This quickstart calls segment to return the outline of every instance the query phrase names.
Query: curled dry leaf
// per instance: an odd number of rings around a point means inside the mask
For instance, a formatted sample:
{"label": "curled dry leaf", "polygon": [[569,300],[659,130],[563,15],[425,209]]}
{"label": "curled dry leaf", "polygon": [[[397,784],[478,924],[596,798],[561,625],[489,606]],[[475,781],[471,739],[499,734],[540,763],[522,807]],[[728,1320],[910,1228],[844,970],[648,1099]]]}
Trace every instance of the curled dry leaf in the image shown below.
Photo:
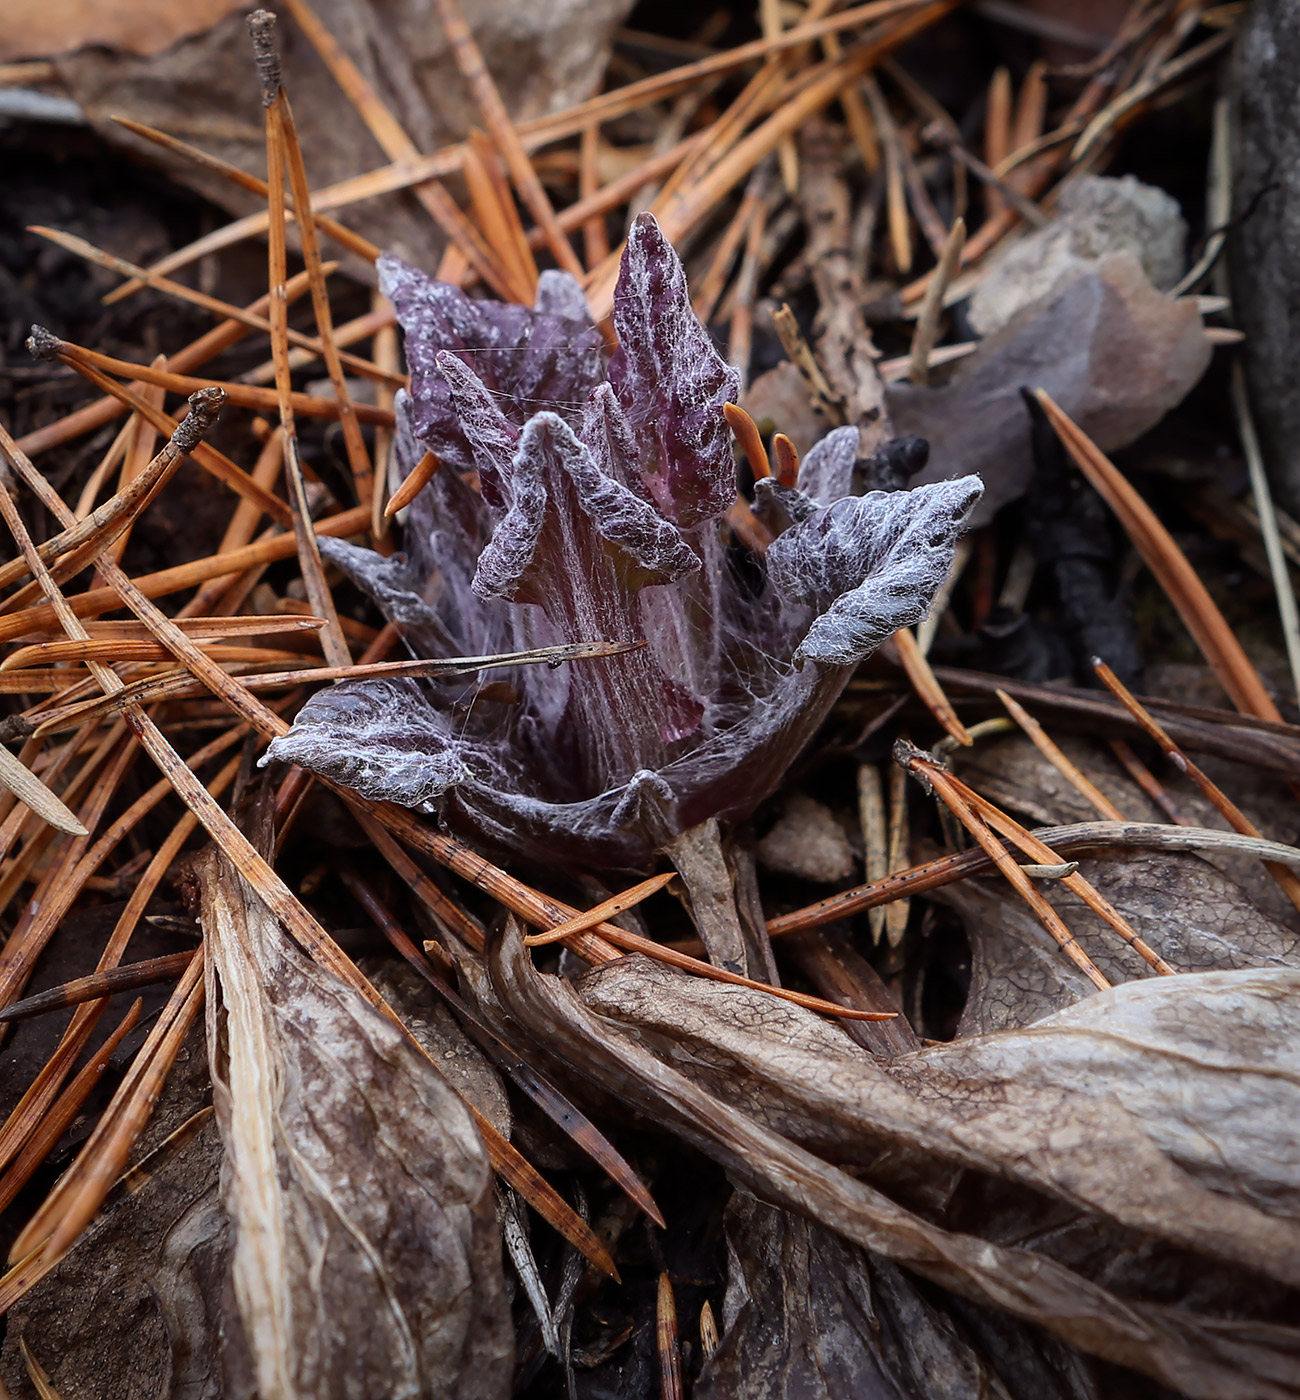
{"label": "curled dry leaf", "polygon": [[[1171,1303],[1134,1303],[1040,1250],[1000,1243],[935,1224],[886,1193],[919,1178],[974,1172],[1050,1198],[1106,1227],[1117,1225],[1211,1262],[1224,1275],[1237,1271],[1300,1285],[1300,1173],[1289,1137],[1298,1108],[1294,1020],[1300,971],[1262,970],[1160,979],[1113,989],[1026,1030],[940,1046],[881,1065],[833,1028],[742,990],[715,992],[633,957],[594,974],[579,991],[533,970],[514,927],[489,950],[492,984],[511,1017],[594,1080],[707,1153],[764,1199],[801,1214],[963,1296],[1033,1322],[1085,1351],[1128,1365],[1192,1396],[1294,1397],[1300,1332],[1264,1321],[1242,1323]],[[826,1159],[853,1161],[860,1180]]]}
{"label": "curled dry leaf", "polygon": [[226,1154],[222,1188],[232,1224],[233,1309],[226,1315],[228,1393],[325,1397],[367,1395],[488,1399],[508,1394],[512,1354],[490,1168],[466,1106],[426,1058],[389,1022],[344,984],[300,955],[241,878],[215,853],[203,866],[202,920],[220,996],[208,997],[215,1102]]}
{"label": "curled dry leaf", "polygon": [[803,459],[797,483],[760,502],[779,536],[767,553],[767,583],[755,587],[727,566],[723,520],[737,493],[725,408],[740,386],[693,313],[680,261],[650,216],[642,215],[629,235],[612,311],[620,345],[606,369],[576,283],[560,272],[542,277],[535,309],[471,299],[388,256],[380,260],[381,281],[405,330],[412,394],[398,394],[395,460],[403,477],[432,449],[444,466],[410,505],[407,563],[322,540],[322,551],[367,590],[415,648],[496,650],[509,639],[645,641],[639,649],[559,671],[519,673],[517,706],[455,706],[471,696],[405,682],[344,684],[314,697],[269,752],[375,797],[437,811],[458,832],[552,866],[636,868],[675,836],[715,817],[744,817],[768,794],[825,716],[858,663],[894,631],[923,617],[951,564],[954,545],[982,488],[974,476],[906,492],[851,497],[859,436],[850,428],[831,435]]}

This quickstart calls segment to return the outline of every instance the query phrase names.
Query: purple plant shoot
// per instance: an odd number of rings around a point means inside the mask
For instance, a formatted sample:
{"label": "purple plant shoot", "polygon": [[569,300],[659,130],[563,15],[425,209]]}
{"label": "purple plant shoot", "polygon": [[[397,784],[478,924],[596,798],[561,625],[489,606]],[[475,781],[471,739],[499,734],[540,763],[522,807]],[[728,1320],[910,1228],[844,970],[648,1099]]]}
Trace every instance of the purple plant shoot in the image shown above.
{"label": "purple plant shoot", "polygon": [[429,448],[442,468],[409,506],[405,556],[388,557],[325,537],[320,550],[372,597],[418,656],[480,655],[578,641],[645,641],[645,646],[607,659],[511,671],[510,695],[407,679],[348,682],[317,693],[268,753],[375,797],[436,813],[456,833],[541,864],[583,868],[642,868],[667,840],[710,817],[743,818],[769,793],[823,720],[858,663],[898,629],[920,621],[949,570],[955,543],[982,489],[976,476],[890,493],[851,494],[859,444],[856,428],[834,430],[807,454],[794,489],[761,481],[755,507],[777,536],[763,560],[737,571],[723,518],[736,499],[736,477],[724,408],[741,386],[691,309],[682,265],[650,215],[639,217],[627,243],[613,306],[619,348],[607,364],[577,283],[564,272],[543,273],[534,309],[471,298],[387,255],[379,261],[380,282],[404,329],[411,392],[399,394],[393,472],[400,482]]}

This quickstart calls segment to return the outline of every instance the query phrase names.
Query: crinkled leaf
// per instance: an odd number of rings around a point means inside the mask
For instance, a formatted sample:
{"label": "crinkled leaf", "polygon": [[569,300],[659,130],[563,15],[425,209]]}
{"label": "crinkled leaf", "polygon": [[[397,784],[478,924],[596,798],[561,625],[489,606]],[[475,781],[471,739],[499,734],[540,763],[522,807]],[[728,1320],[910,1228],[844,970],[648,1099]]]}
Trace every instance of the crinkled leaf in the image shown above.
{"label": "crinkled leaf", "polygon": [[405,336],[405,349],[415,410],[413,419],[416,435],[448,465],[466,471],[475,466],[436,359],[440,351],[454,352],[498,398],[502,411],[518,427],[541,405],[575,418],[592,386],[601,378],[601,335],[591,326],[579,288],[562,273],[547,273],[539,283],[537,309],[468,296],[457,287],[431,279],[394,256],[385,253],[377,263],[381,290],[393,303]]}
{"label": "crinkled leaf", "polygon": [[611,382],[641,448],[640,470],[657,505],[680,524],[688,527],[721,514],[735,502],[735,478],[730,433],[722,413],[723,404],[737,400],[740,390],[740,374],[725,363],[692,309],[681,262],[650,214],[641,214],[629,234],[615,294],[613,316],[620,345],[608,369]]}
{"label": "crinkled leaf", "polygon": [[511,463],[508,488],[510,506],[481,555],[474,586],[479,596],[546,603],[545,591],[528,587],[524,576],[533,563],[550,513],[548,555],[537,571],[542,583],[564,583],[575,592],[603,587],[604,581],[595,575],[569,513],[568,486],[587,523],[582,533],[603,540],[617,558],[619,578],[629,587],[666,583],[699,568],[699,560],[674,526],[620,482],[603,471],[587,447],[557,414],[539,413],[526,424]]}
{"label": "crinkled leaf", "polygon": [[421,685],[408,677],[342,683],[316,693],[300,711],[289,733],[271,741],[265,760],[286,761],[327,777],[376,800],[391,800],[407,806],[425,807],[466,775],[448,719],[430,703]]}
{"label": "crinkled leaf", "polygon": [[818,505],[826,506],[839,499],[852,494],[854,473],[858,458],[861,440],[859,430],[853,426],[845,426],[834,430],[818,441],[799,464],[797,488]]}
{"label": "crinkled leaf", "polygon": [[397,626],[404,639],[418,656],[452,655],[452,641],[433,610],[420,591],[421,581],[404,555],[384,556],[333,537],[321,536],[318,540],[321,556],[339,568],[375,601],[388,621]]}
{"label": "crinkled leaf", "polygon": [[834,666],[854,665],[894,632],[923,618],[950,568],[956,541],[982,489],[977,477],[968,477],[906,492],[880,493],[842,499],[792,526],[767,551],[769,578],[784,599],[813,607],[819,613],[797,649],[794,658]]}

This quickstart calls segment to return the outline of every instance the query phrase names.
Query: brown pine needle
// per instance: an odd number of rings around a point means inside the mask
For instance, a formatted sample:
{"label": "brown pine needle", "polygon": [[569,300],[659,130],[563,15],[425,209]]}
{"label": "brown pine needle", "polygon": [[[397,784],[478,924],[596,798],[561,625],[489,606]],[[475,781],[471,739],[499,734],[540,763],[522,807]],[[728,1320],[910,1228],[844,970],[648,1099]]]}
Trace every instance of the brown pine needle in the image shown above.
{"label": "brown pine needle", "polygon": [[[1123,705],[1179,771],[1193,782],[1237,833],[1256,837],[1263,836],[1258,828],[1198,765],[1188,758],[1167,732],[1103,661],[1094,658],[1093,667],[1098,677]],[[1273,862],[1265,862],[1266,867],[1279,886],[1296,907],[1300,910],[1300,878],[1289,868]]]}
{"label": "brown pine needle", "polygon": [[539,946],[562,940],[572,934],[592,928],[635,906],[663,888],[675,877],[675,870],[652,877],[604,901],[583,913],[542,933],[525,936],[524,943],[528,946]]}
{"label": "brown pine needle", "polygon": [[440,459],[431,451],[426,451],[416,466],[393,494],[384,509],[384,518],[390,518],[406,506],[410,504],[419,493],[436,475],[441,465]]}
{"label": "brown pine needle", "polygon": [[69,982],[14,1003],[0,1011],[0,1024],[28,1019],[115,994],[173,980],[183,972],[194,955],[192,950],[144,960],[104,970]]}
{"label": "brown pine needle", "polygon": [[1104,819],[1122,821],[1124,816],[1105,794],[1075,765],[1053,741],[1040,723],[1029,714],[1015,699],[1001,688],[995,692],[1004,707],[1053,767],[1087,799]]}
{"label": "brown pine needle", "polygon": [[[269,335],[272,327],[265,318],[178,282],[156,275],[121,258],[108,253],[76,235],[38,225],[30,225],[27,230],[84,259],[180,300],[200,307],[225,320],[232,320]],[[407,375],[387,374],[369,360],[341,351],[340,360],[356,373],[368,379],[381,380],[403,388],[407,382]],[[325,346],[321,339],[289,329],[287,334],[293,344],[311,351],[314,355],[325,355]]]}
{"label": "brown pine needle", "polygon": [[935,676],[910,629],[904,628],[893,635],[893,641],[897,649],[899,661],[916,693],[947,733],[962,746],[970,747],[974,741],[959,718]]}
{"label": "brown pine needle", "polygon": [[1125,740],[1111,739],[1108,744],[1118,761],[1135,783],[1170,820],[1177,825],[1189,827],[1194,825],[1156,777],[1137,755]]}
{"label": "brown pine needle", "polygon": [[1035,394],[1049,421],[1080,470],[1116,514],[1137,551],[1151,569],[1234,704],[1244,712],[1280,723],[1281,715],[1235,635],[1181,549],[1137,491],[1081,429],[1040,389]]}
{"label": "brown pine needle", "polygon": [[723,406],[724,417],[731,428],[749,464],[755,480],[759,480],[772,475],[766,450],[763,444],[761,434],[749,413],[738,405],[729,402]]}
{"label": "brown pine needle", "polygon": [[[422,154],[350,58],[305,0],[285,0],[285,5],[387,156],[394,161],[417,161]],[[440,182],[432,179],[413,186],[412,192],[468,261],[500,295],[504,295],[501,264]]]}
{"label": "brown pine needle", "polygon": [[1079,897],[1149,964],[1161,975],[1172,975],[1174,971],[1136,932],[1118,910],[1083,876],[1077,873],[1077,863],[1063,862],[1055,851],[959,779],[951,776],[950,781],[963,798],[994,830],[1017,846],[1033,861],[1038,863],[1040,871],[1053,870],[1052,875]]}
{"label": "brown pine needle", "polygon": [[954,222],[943,246],[938,265],[929,282],[917,320],[910,351],[910,377],[915,384],[928,383],[930,358],[937,340],[948,287],[959,266],[966,238],[966,227],[964,219],[958,218]]}
{"label": "brown pine needle", "polygon": [[991,858],[998,869],[1030,908],[1065,953],[1099,990],[1108,990],[1111,984],[1082,949],[1068,927],[1019,866],[987,824],[965,800],[947,772],[918,751],[900,742],[901,753],[896,750],[898,762],[925,779],[975,840]]}
{"label": "brown pine needle", "polygon": [[657,1290],[656,1321],[656,1337],[660,1383],[659,1393],[662,1400],[683,1400],[684,1392],[680,1357],[676,1302],[669,1274],[665,1271],[660,1273]]}

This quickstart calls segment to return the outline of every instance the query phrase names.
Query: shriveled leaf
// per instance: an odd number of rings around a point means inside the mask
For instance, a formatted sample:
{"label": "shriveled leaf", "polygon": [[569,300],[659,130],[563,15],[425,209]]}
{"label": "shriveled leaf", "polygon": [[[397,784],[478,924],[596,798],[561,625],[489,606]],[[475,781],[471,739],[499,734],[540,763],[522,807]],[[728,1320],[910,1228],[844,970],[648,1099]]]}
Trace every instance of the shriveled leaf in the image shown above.
{"label": "shriveled leaf", "polygon": [[216,1109],[226,1153],[223,1191],[232,1226],[233,1315],[226,1319],[230,1370],[250,1395],[495,1397],[509,1393],[511,1349],[489,1163],[467,1107],[427,1059],[353,990],[299,954],[242,879],[215,854],[203,866],[203,926],[220,995],[208,998]]}
{"label": "shriveled leaf", "polygon": [[[784,1099],[763,1111],[801,1119],[824,1140],[828,1114],[847,1114],[863,1147],[870,1121],[881,1145],[955,1157],[1077,1202],[1147,1221],[1144,1228],[1293,1280],[1299,1275],[1291,1209],[1297,1187],[1295,1154],[1276,1152],[1294,1114],[1293,1038],[1287,1029],[1300,993],[1300,975],[1289,971],[1217,974],[1120,988],[1015,1040],[1016,1076],[1008,1081],[997,1037],[897,1059],[885,1070],[838,1031],[806,1015],[799,1026],[774,1026],[769,997],[729,988],[713,998],[692,986],[668,987],[659,969],[632,958],[619,963],[623,976],[599,973],[589,1008],[566,984],[533,970],[516,928],[489,950],[493,986],[512,1019],[595,1082],[703,1150],[764,1199],[816,1219],[849,1239],[963,1295],[1036,1323],[1086,1351],[1126,1364],[1194,1396],[1295,1396],[1300,1332],[1272,1323],[1226,1321],[1174,1305],[1131,1302],[1041,1252],[944,1229],[797,1144],[735,1103],[737,1097]],[[1075,1076],[1085,1046],[1118,1074],[1151,1073],[1137,1113],[1126,1112],[1109,1071],[1105,1098],[1073,1098],[1058,1081],[1065,1063]],[[656,1053],[622,1025],[619,984],[640,983],[635,1018],[672,1037],[673,1054]],[[1223,1108],[1234,1099],[1237,1075],[1249,1076],[1249,1119],[1239,1146],[1218,1140],[1238,1131],[1238,1115]],[[1198,1137],[1187,1129],[1200,1107],[1214,1127],[1215,1137]],[[1159,1096],[1163,1075],[1179,1076],[1188,1095]],[[1110,1152],[1089,1136],[1094,1123]]]}
{"label": "shriveled leaf", "polygon": [[1041,386],[1106,451],[1126,445],[1148,429],[1185,396],[1208,366],[1211,347],[1194,305],[1172,300],[1152,287],[1134,256],[1115,254],[1019,311],[1004,327],[980,343],[978,351],[959,364],[943,386],[894,385],[886,393],[895,431],[922,435],[931,442],[931,464],[919,479],[937,480],[961,472],[976,472],[984,478],[989,492],[975,514],[975,524],[985,524],[999,507],[1025,493],[1033,474],[1029,418],[1018,395],[1022,385]]}
{"label": "shriveled leaf", "polygon": [[32,1395],[18,1345],[23,1336],[32,1343],[62,1400],[155,1400],[162,1395],[184,1395],[189,1400],[222,1400],[222,1294],[228,1267],[228,1227],[220,1196],[221,1143],[214,1122],[201,1117],[208,1088],[207,1056],[200,1029],[186,1041],[142,1139],[145,1149],[136,1167],[132,1190],[113,1196],[70,1253],[8,1312],[0,1373],[15,1397]]}

